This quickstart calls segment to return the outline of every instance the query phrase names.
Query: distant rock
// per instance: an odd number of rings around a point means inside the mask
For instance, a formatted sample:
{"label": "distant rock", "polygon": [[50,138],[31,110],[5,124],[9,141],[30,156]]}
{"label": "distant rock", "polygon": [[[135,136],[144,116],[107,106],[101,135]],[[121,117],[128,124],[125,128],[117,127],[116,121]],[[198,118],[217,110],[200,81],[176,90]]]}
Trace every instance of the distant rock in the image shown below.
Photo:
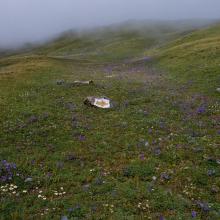
{"label": "distant rock", "polygon": [[215,194],[219,193],[220,190],[219,187],[215,186],[212,186],[211,191],[211,193]]}
{"label": "distant rock", "polygon": [[66,160],[69,161],[74,161],[78,159],[78,157],[77,156],[73,154],[70,154],[66,156]]}
{"label": "distant rock", "polygon": [[26,177],[25,182],[32,182],[34,180],[30,177],[28,178],[27,179]]}
{"label": "distant rock", "polygon": [[95,83],[91,80],[88,81],[74,81],[72,85],[75,86],[86,85],[90,85]]}
{"label": "distant rock", "polygon": [[161,154],[161,149],[158,147],[154,149],[154,153],[157,157],[158,156]]}
{"label": "distant rock", "polygon": [[171,179],[170,175],[166,173],[162,173],[161,175],[161,179],[166,180],[167,180],[167,181]]}
{"label": "distant rock", "polygon": [[212,169],[213,170],[208,170],[207,174],[209,175],[207,176],[211,176],[210,177],[215,175],[216,173],[216,171]]}

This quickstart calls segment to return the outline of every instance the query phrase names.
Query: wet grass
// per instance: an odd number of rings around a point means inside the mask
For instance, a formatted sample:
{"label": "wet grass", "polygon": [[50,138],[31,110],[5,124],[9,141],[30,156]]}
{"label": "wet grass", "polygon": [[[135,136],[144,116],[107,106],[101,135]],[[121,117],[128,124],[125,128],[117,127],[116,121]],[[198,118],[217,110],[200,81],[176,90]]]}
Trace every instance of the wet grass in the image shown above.
{"label": "wet grass", "polygon": [[[129,58],[143,57],[142,46],[149,43],[148,39],[144,42],[133,37],[125,37],[125,44],[116,43],[112,44],[106,43],[106,52],[99,57],[86,53],[79,56],[75,49],[70,52],[60,48],[58,53],[51,54],[52,49],[43,51],[37,55],[30,54],[3,58],[0,62],[0,132],[0,155],[1,161],[0,170],[1,178],[0,211],[2,219],[60,219],[62,215],[72,219],[191,219],[219,219],[220,204],[219,117],[219,95],[216,91],[219,74],[219,40],[207,31],[203,34],[195,33],[158,50],[155,58],[138,60]],[[108,96],[113,102],[114,108],[106,110],[87,107],[83,104],[84,98],[91,96]],[[71,83],[75,80],[87,80],[94,79],[95,85],[73,87]],[[129,45],[132,38],[139,47]],[[57,80],[64,80],[64,84],[58,85]],[[17,189],[7,184],[7,183],[17,185]],[[77,59],[70,59],[75,54]],[[218,26],[215,30],[218,36]]]}

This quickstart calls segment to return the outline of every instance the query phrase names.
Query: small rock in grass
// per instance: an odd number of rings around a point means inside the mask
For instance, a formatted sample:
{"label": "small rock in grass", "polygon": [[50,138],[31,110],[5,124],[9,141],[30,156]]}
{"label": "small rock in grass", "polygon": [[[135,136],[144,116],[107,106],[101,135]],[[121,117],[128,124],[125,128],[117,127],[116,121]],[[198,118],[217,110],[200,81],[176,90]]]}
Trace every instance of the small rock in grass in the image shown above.
{"label": "small rock in grass", "polygon": [[216,91],[220,93],[220,88],[217,88]]}
{"label": "small rock in grass", "polygon": [[194,148],[193,149],[195,153],[203,152],[203,148],[201,147],[196,147]]}
{"label": "small rock in grass", "polygon": [[73,86],[87,85],[90,85],[95,83],[91,80],[88,81],[75,81],[73,82]]}
{"label": "small rock in grass", "polygon": [[171,178],[169,174],[165,173],[163,173],[162,172],[161,177],[163,180],[167,180],[167,181],[171,179],[169,178]]}
{"label": "small rock in grass", "polygon": [[84,186],[83,184],[83,189],[84,191],[88,191],[90,187],[90,184],[85,184]]}
{"label": "small rock in grass", "polygon": [[154,175],[152,178],[153,181],[156,181],[157,179],[156,175],[155,177]]}
{"label": "small rock in grass", "polygon": [[204,212],[209,212],[210,210],[210,209],[209,205],[205,202],[197,201],[196,203],[198,207],[199,208]]}
{"label": "small rock in grass", "polygon": [[33,178],[29,177],[30,178],[26,178],[25,181],[26,182],[32,182],[33,180]]}
{"label": "small rock in grass", "polygon": [[129,101],[127,99],[125,102],[124,100],[123,107],[126,108],[129,106]]}
{"label": "small rock in grass", "polygon": [[64,167],[64,163],[60,161],[59,162],[58,161],[56,165],[58,169],[62,169]]}
{"label": "small rock in grass", "polygon": [[73,111],[75,109],[75,105],[73,103],[69,102],[65,104],[65,108],[71,111]]}
{"label": "small rock in grass", "polygon": [[95,180],[95,184],[97,185],[101,185],[105,182],[99,177],[98,176]]}
{"label": "small rock in grass", "polygon": [[208,170],[207,174],[209,175],[207,176],[211,176],[210,177],[215,175],[216,173],[216,171],[214,170]]}
{"label": "small rock in grass", "polygon": [[66,82],[63,80],[57,80],[56,84],[58,85],[62,85]]}
{"label": "small rock in grass", "polygon": [[154,187],[151,183],[149,186],[148,184],[147,191],[149,192],[153,192],[154,191]]}
{"label": "small rock in grass", "polygon": [[33,124],[31,123],[36,123],[38,121],[38,117],[34,115],[33,115],[29,118],[28,119],[28,123]]}
{"label": "small rock in grass", "polygon": [[207,156],[209,157],[205,156],[203,158],[207,160],[209,162],[215,163],[216,161],[216,159],[212,157]]}
{"label": "small rock in grass", "polygon": [[92,106],[105,109],[111,108],[112,106],[110,99],[103,97],[87,97],[84,102],[84,104],[88,106]]}
{"label": "small rock in grass", "polygon": [[73,154],[69,154],[68,156],[67,154],[66,160],[70,161],[74,161],[78,159],[77,156],[76,156]]}
{"label": "small rock in grass", "polygon": [[219,193],[219,188],[217,186],[213,186],[211,189],[211,193],[215,194]]}
{"label": "small rock in grass", "polygon": [[139,148],[143,147],[145,148],[149,147],[149,142],[147,140],[141,139],[140,139],[137,145],[137,147],[141,147]]}
{"label": "small rock in grass", "polygon": [[161,149],[160,148],[156,148],[155,150],[154,148],[154,153],[157,157],[158,156],[161,154]]}
{"label": "small rock in grass", "polygon": [[149,142],[147,141],[146,140],[144,146],[147,147],[149,146]]}
{"label": "small rock in grass", "polygon": [[72,116],[71,122],[72,128],[77,128],[78,124],[78,121],[76,117],[74,116]]}
{"label": "small rock in grass", "polygon": [[55,152],[55,146],[51,144],[48,144],[47,147],[48,151],[51,152]]}

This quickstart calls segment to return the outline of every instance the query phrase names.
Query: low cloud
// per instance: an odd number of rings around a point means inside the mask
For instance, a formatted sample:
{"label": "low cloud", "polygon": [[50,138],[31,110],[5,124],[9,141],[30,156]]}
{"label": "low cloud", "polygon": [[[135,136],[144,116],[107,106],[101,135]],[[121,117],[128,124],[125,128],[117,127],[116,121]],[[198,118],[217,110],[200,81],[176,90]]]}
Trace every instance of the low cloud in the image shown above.
{"label": "low cloud", "polygon": [[220,0],[186,0],[182,1],[172,0],[93,0],[12,0],[1,0],[0,15],[0,47],[11,47],[20,45],[27,42],[33,42],[46,39],[60,32],[70,29],[74,29],[91,28],[97,26],[120,22],[133,19],[155,19],[160,20],[191,19],[200,18],[205,19],[220,18]]}

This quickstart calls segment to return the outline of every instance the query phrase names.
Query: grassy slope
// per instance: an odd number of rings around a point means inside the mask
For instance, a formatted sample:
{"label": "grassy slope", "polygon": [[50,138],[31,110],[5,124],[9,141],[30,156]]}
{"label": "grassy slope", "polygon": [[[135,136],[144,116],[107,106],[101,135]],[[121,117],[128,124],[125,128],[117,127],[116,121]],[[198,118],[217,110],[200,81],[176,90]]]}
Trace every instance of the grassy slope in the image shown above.
{"label": "grassy slope", "polygon": [[50,44],[41,48],[37,52],[41,54],[46,54],[50,56],[61,56],[66,58],[83,59],[88,59],[97,62],[116,62],[137,56],[142,56],[145,51],[151,48],[165,43],[182,35],[186,34],[196,28],[196,26],[183,23],[178,26],[176,23],[153,23],[151,24],[139,23],[132,23],[124,24],[116,26],[110,26],[107,28],[99,28],[95,30],[81,33],[68,32],[58,38]]}
{"label": "grassy slope", "polygon": [[[191,219],[191,211],[195,210],[199,219],[218,219],[220,194],[212,192],[214,188],[219,189],[219,166],[216,162],[220,153],[218,148],[219,112],[218,95],[215,91],[219,73],[217,67],[219,47],[218,35],[219,27],[194,33],[161,48],[157,49],[157,59],[153,62],[127,60],[128,58],[141,57],[146,49],[168,40],[165,36],[178,36],[175,30],[166,31],[166,35],[146,35],[128,32],[124,33],[112,32],[103,35],[95,36],[91,39],[64,38],[36,51],[37,55],[29,54],[8,57],[0,59],[0,120],[1,158],[16,163],[19,171],[24,177],[14,177],[12,182],[17,184],[19,195],[1,191],[1,200],[0,211],[3,219],[27,219],[31,217],[38,219],[59,219],[61,215],[90,219],[158,219],[160,215],[170,219]],[[115,103],[115,108],[108,110],[93,109],[83,105],[84,98],[90,95],[104,95],[110,97]],[[96,85],[87,87],[70,87],[68,81],[93,79]],[[205,212],[197,205],[196,200],[212,206],[211,211]],[[68,84],[60,86],[56,85],[57,79],[64,79]],[[65,195],[57,196],[53,190],[63,191],[59,187],[64,187]],[[154,68],[154,63],[168,73],[164,74]],[[32,183],[24,182],[26,177],[33,177]],[[212,85],[202,75],[209,74]],[[212,177],[206,174],[211,170],[216,171]],[[45,195],[47,199],[38,198],[39,194]],[[69,59],[55,59],[54,55]],[[204,59],[209,60],[204,67]],[[151,180],[154,175],[158,180]],[[188,74],[189,70],[196,75]],[[27,193],[21,192],[28,189]],[[145,146],[146,141],[150,144]]]}
{"label": "grassy slope", "polygon": [[173,78],[177,81],[183,83],[190,80],[194,82],[193,89],[201,90],[204,92],[214,95],[216,89],[220,83],[220,30],[220,25],[215,25],[215,26],[195,32],[184,37],[169,44],[164,47],[160,48],[159,53],[161,67],[172,73],[173,74],[168,75]]}

